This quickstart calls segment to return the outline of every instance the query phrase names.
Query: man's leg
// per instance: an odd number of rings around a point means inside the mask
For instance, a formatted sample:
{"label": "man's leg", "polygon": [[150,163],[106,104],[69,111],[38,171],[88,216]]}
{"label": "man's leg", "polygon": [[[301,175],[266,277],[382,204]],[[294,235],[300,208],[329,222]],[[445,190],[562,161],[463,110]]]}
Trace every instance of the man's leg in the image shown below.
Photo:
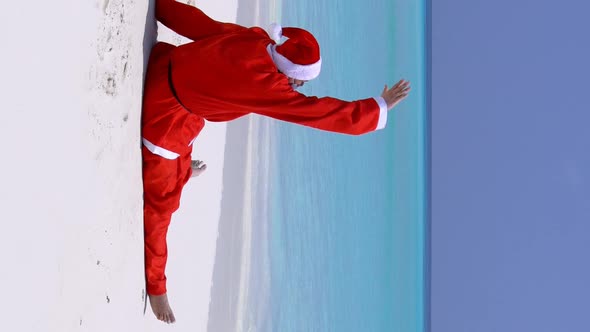
{"label": "man's leg", "polygon": [[191,167],[190,154],[185,154],[173,160],[166,159],[151,153],[145,146],[142,148],[143,168],[144,204],[144,235],[146,286],[152,309],[157,318],[171,324],[175,319],[167,299],[167,295],[165,270],[167,259],[167,248],[166,237],[172,214],[179,206],[182,189],[190,177],[191,173]]}
{"label": "man's leg", "polygon": [[[181,154],[175,159],[168,159],[152,153],[144,146],[142,147],[144,200],[144,218],[145,264],[146,286],[152,309],[157,318],[166,322],[174,322],[174,316],[167,300],[166,280],[165,271],[167,256],[166,236],[172,215],[179,207],[182,189],[192,174],[190,155],[193,147],[186,145],[188,141],[182,144],[176,144],[178,150],[173,152]],[[143,139],[152,138],[157,138],[175,125],[175,121],[188,113],[178,102],[174,96],[168,83],[169,55],[174,46],[163,43],[159,43],[154,46],[150,56],[144,89],[144,97],[142,113],[142,131]],[[204,125],[204,120],[198,121],[186,121],[190,124],[196,137]],[[176,139],[185,140],[185,137],[177,137],[169,133],[167,140]]]}
{"label": "man's leg", "polygon": [[179,34],[193,40],[197,40],[214,35],[227,33],[246,29],[246,28],[236,24],[219,22],[212,19],[199,9],[193,6],[178,2],[174,0],[156,0],[156,19],[169,28]]}

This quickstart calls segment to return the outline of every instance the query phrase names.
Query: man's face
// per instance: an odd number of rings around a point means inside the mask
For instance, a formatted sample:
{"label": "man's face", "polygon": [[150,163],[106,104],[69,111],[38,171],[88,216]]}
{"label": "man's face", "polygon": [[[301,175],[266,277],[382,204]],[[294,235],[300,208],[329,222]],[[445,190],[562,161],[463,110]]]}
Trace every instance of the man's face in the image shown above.
{"label": "man's face", "polygon": [[288,79],[289,83],[293,88],[294,90],[304,85],[307,81],[295,79],[290,77]]}

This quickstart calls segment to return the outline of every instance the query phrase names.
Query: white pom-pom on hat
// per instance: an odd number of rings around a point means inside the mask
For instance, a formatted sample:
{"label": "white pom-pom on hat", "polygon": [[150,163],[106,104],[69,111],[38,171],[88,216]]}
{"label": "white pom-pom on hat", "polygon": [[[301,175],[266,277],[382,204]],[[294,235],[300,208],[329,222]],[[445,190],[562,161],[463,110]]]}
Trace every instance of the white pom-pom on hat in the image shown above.
{"label": "white pom-pom on hat", "polygon": [[280,41],[282,37],[282,28],[279,24],[275,23],[272,23],[269,27],[269,35],[277,44],[281,42]]}

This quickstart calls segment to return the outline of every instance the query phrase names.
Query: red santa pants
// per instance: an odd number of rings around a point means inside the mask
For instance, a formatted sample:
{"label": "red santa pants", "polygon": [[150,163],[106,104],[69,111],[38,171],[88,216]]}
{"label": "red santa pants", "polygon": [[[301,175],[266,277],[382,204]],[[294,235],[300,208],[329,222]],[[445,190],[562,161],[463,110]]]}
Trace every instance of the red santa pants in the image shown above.
{"label": "red santa pants", "polygon": [[[165,269],[167,258],[167,250],[166,237],[172,214],[179,207],[182,189],[192,174],[191,165],[191,158],[192,146],[183,145],[182,151],[173,151],[180,155],[174,159],[165,158],[148,150],[145,145],[142,146],[144,203],[145,271],[147,292],[151,295],[160,295],[166,293],[166,282]],[[142,117],[142,128],[144,135],[148,132],[154,132],[154,128],[150,124],[153,119],[159,119],[163,113],[174,118],[174,112],[188,112],[176,99],[168,82],[168,52],[175,47],[159,42],[153,49],[149,61],[145,84]],[[193,125],[192,132],[198,134],[204,125],[204,120],[200,117]],[[174,134],[166,137],[174,138]]]}
{"label": "red santa pants", "polygon": [[143,167],[144,211],[144,232],[146,287],[149,295],[160,295],[166,293],[166,284],[165,269],[167,258],[167,249],[166,236],[172,213],[178,209],[182,190],[191,175],[191,160],[190,155],[172,160],[166,159],[154,154],[144,146],[142,147]]}

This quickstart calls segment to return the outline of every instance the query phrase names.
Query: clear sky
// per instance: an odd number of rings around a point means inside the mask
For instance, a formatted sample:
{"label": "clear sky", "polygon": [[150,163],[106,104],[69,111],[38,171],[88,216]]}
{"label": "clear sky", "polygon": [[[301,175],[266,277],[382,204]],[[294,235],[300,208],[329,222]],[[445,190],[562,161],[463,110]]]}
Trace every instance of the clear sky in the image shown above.
{"label": "clear sky", "polygon": [[431,328],[432,332],[590,331],[590,324],[587,319],[590,295],[590,109],[589,103],[590,77],[590,2],[582,0],[545,1],[503,0],[487,1],[459,0],[440,0],[432,2],[432,159]]}

